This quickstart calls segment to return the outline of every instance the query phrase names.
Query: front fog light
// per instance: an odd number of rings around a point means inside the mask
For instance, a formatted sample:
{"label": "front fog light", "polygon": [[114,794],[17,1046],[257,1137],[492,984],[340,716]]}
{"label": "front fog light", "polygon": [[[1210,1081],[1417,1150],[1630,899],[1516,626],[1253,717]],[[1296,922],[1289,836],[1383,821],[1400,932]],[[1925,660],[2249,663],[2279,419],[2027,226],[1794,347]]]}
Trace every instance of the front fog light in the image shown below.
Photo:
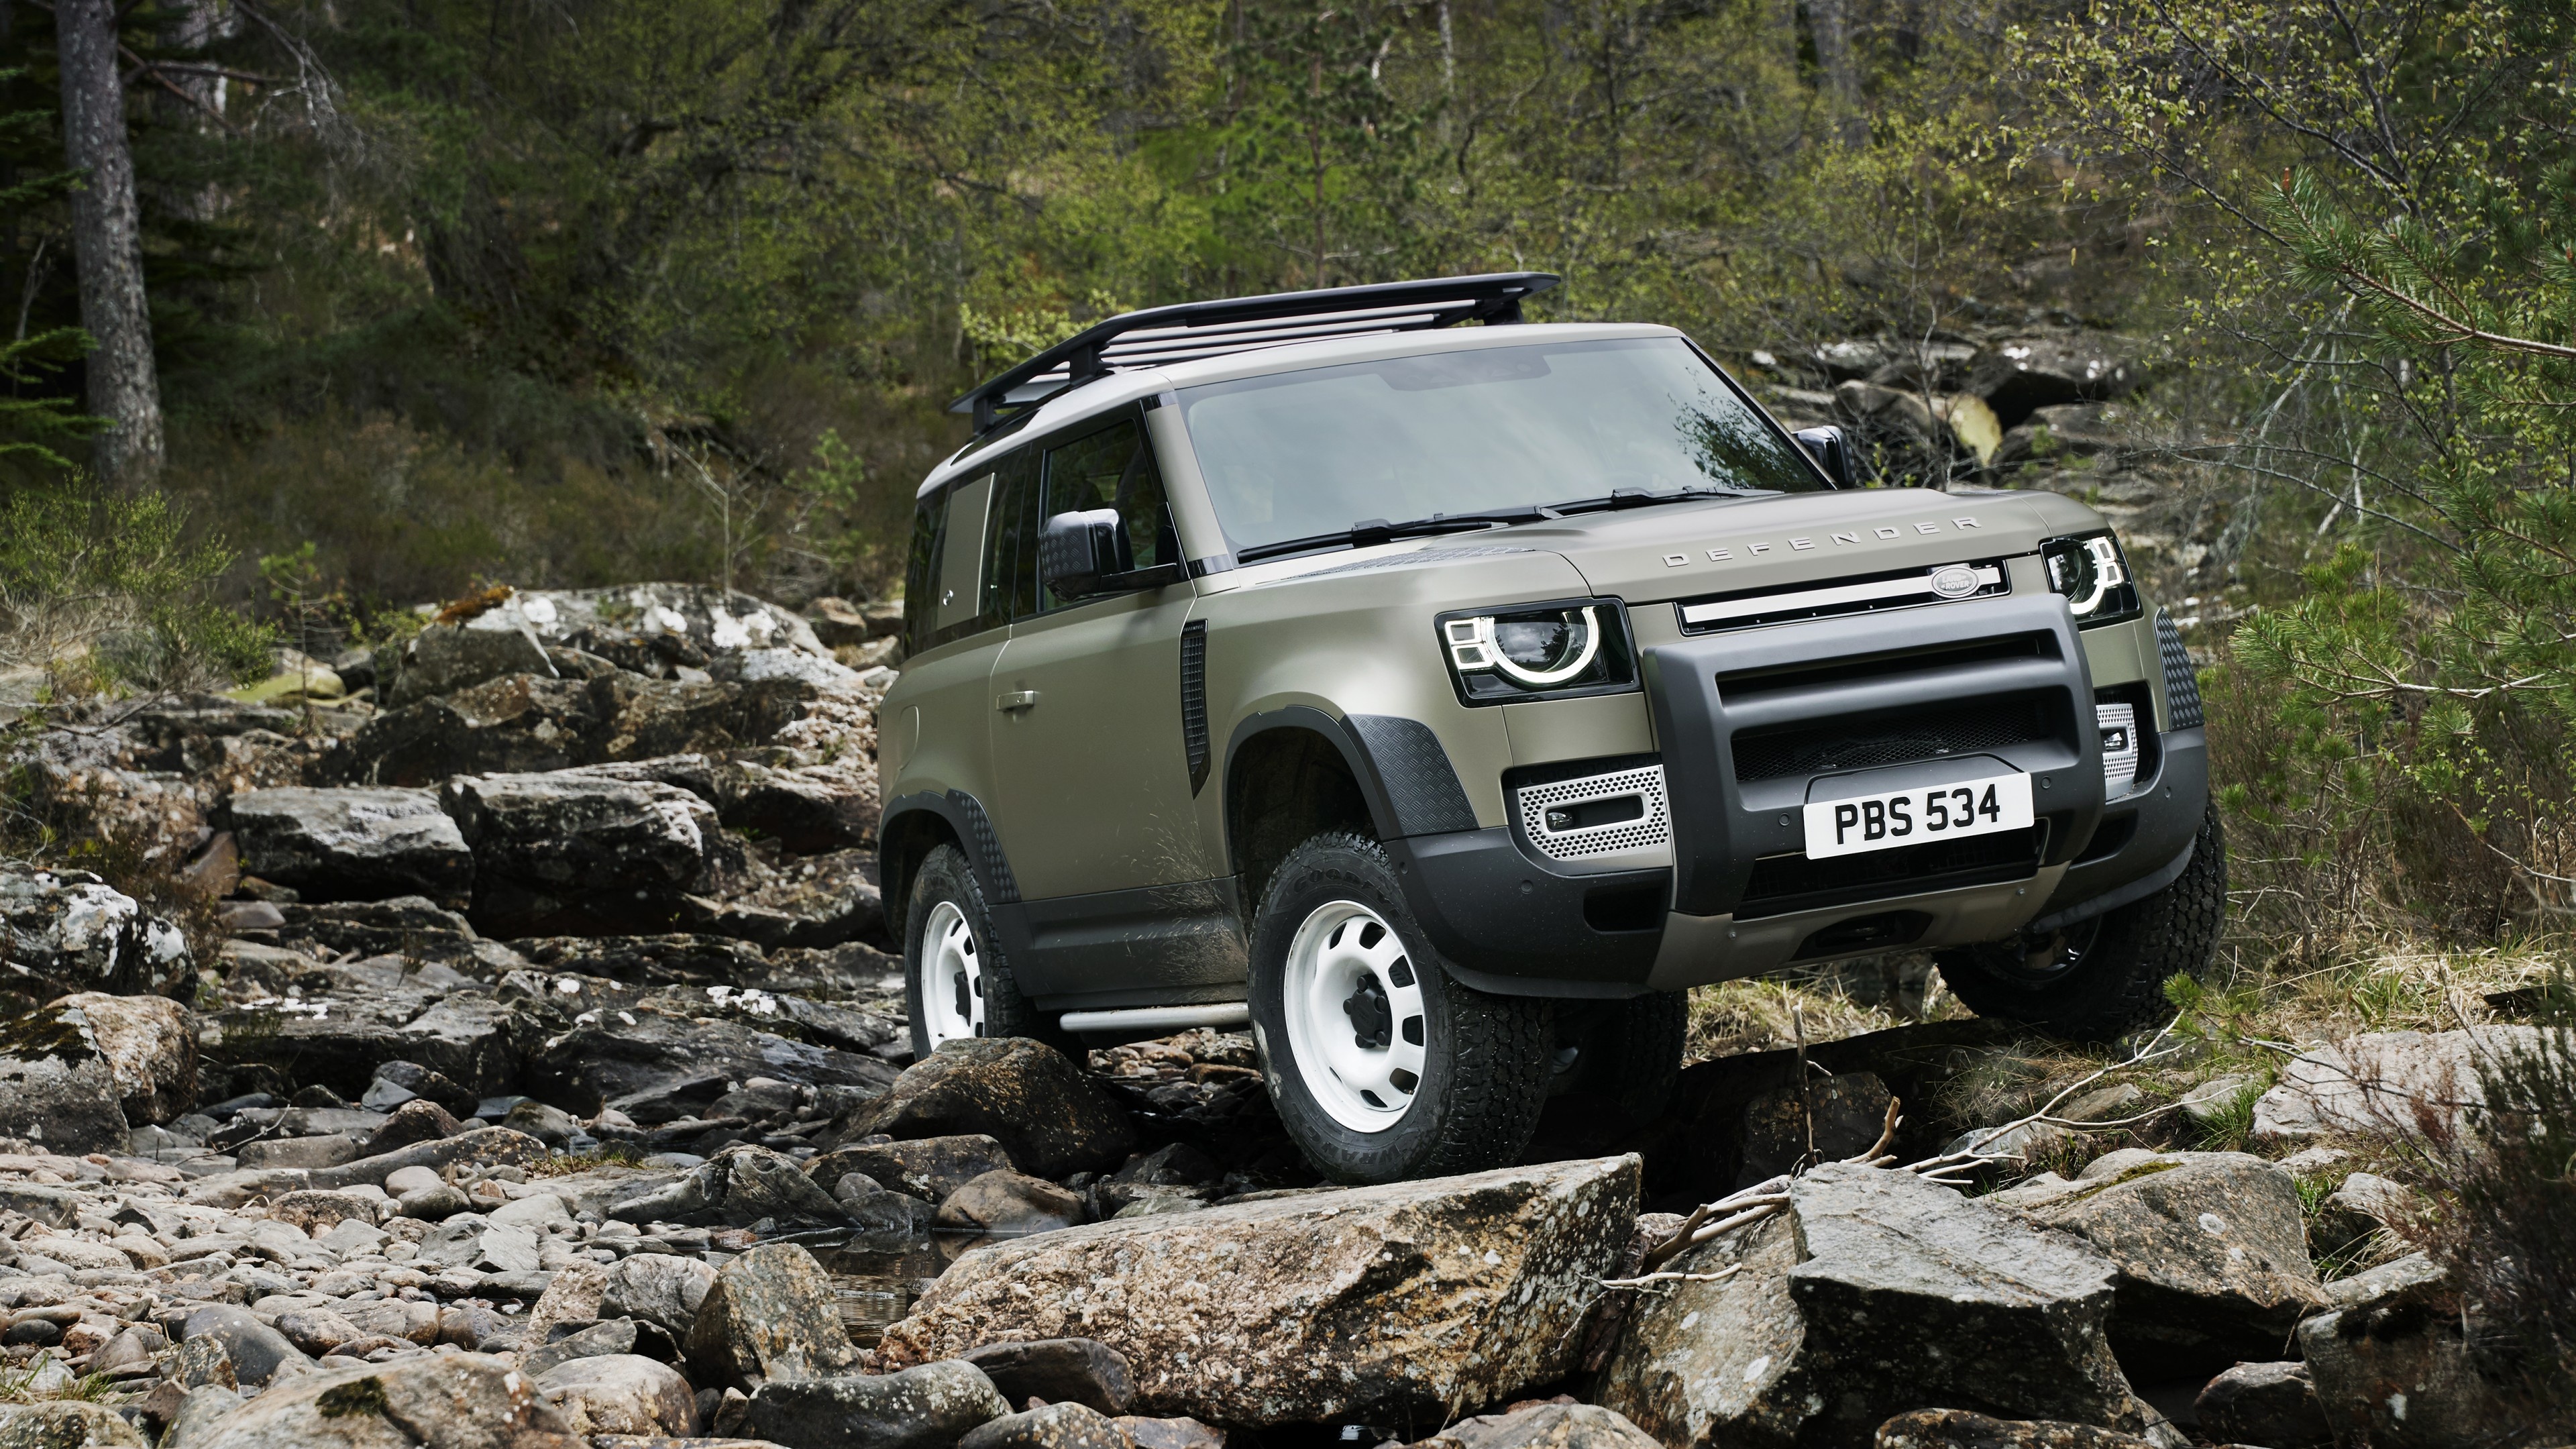
{"label": "front fog light", "polygon": [[2040,546],[2051,590],[2065,596],[2080,627],[2110,623],[2139,617],[2141,605],[2137,587],[2115,535],[2105,532],[2051,540]]}
{"label": "front fog light", "polygon": [[1634,670],[1620,606],[1613,600],[1581,600],[1484,612],[1443,615],[1436,622],[1459,691],[1469,704],[1533,696],[1606,692],[1634,687]]}

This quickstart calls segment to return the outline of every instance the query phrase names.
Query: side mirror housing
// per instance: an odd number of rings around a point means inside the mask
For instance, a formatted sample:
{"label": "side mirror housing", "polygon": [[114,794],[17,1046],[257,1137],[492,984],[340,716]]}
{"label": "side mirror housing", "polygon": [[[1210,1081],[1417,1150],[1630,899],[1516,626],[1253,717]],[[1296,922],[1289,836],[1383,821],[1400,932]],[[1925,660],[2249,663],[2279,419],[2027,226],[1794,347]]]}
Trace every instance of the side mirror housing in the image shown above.
{"label": "side mirror housing", "polygon": [[1857,487],[1856,463],[1850,441],[1840,426],[1822,426],[1796,432],[1793,437],[1838,488]]}
{"label": "side mirror housing", "polygon": [[1044,520],[1039,541],[1039,577],[1041,584],[1062,599],[1084,598],[1104,590],[1104,581],[1130,571],[1130,550],[1123,521],[1115,508],[1059,513]]}

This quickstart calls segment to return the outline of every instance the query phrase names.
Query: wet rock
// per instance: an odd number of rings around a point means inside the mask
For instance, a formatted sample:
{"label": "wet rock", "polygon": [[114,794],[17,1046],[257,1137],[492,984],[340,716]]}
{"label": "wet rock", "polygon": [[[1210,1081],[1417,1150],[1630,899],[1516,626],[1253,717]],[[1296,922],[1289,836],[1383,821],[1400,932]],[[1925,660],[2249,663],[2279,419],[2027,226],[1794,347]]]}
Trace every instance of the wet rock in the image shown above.
{"label": "wet rock", "polygon": [[94,990],[116,995],[170,994],[192,983],[194,966],[183,936],[174,925],[145,913],[135,901],[86,871],[32,870],[0,864],[0,941],[6,941],[6,965],[0,967],[0,979],[23,988],[31,984],[45,997]]}
{"label": "wet rock", "polygon": [[2478,1067],[2540,1049],[2542,1028],[2493,1024],[2444,1033],[2396,1032],[2360,1035],[2299,1056],[2283,1068],[2277,1083],[2256,1102],[2252,1135],[2260,1142],[2287,1142],[2342,1135],[2399,1138],[2436,1134],[2446,1139],[2465,1130],[2483,1099]]}
{"label": "wet rock", "polygon": [[440,1104],[425,1097],[416,1097],[395,1108],[384,1123],[366,1141],[362,1155],[372,1156],[455,1135],[463,1129],[462,1124]]}
{"label": "wet rock", "polygon": [[937,1208],[907,1194],[879,1187],[863,1173],[844,1174],[832,1192],[855,1229],[862,1232],[915,1234],[930,1231],[937,1226]]}
{"label": "wet rock", "polygon": [[2118,1267],[2109,1339],[2128,1371],[2159,1379],[2204,1376],[2235,1362],[2277,1354],[2299,1318],[2322,1303],[2307,1247],[2297,1186],[2292,1175],[2264,1159],[2236,1153],[2155,1153],[2132,1149],[2095,1160],[2076,1181],[2008,1204],[2026,1220],[2081,1236]]}
{"label": "wet rock", "polygon": [[774,871],[764,866],[740,872],[721,898],[687,897],[680,921],[694,931],[739,937],[767,947],[829,947],[862,937],[883,938],[883,908],[872,851],[844,850],[798,862],[791,860]]}
{"label": "wet rock", "polygon": [[2331,1429],[2308,1367],[2299,1362],[2247,1362],[2237,1364],[2213,1378],[2199,1395],[2194,1406],[2201,1430],[2216,1442],[2261,1445],[2271,1449],[2317,1449],[2332,1443]]}
{"label": "wet rock", "polygon": [[736,1146],[691,1169],[678,1180],[638,1196],[622,1199],[613,1204],[610,1215],[626,1221],[747,1226],[768,1219],[783,1227],[847,1225],[848,1216],[839,1203],[803,1173],[800,1163],[779,1153],[758,1147]]}
{"label": "wet rock", "polygon": [[0,1048],[0,1106],[0,1136],[14,1137],[71,1155],[122,1150],[130,1128],[119,1106],[119,1091],[105,1064],[74,1041],[60,1057],[35,1049],[23,1038]]}
{"label": "wet rock", "polygon": [[373,1449],[415,1445],[422,1449],[583,1449],[561,1415],[546,1402],[535,1384],[495,1357],[462,1353],[412,1357],[379,1365],[307,1374],[257,1397],[188,1436],[185,1449]]}
{"label": "wet rock", "polygon": [[1590,1404],[1548,1402],[1504,1413],[1467,1418],[1449,1426],[1416,1449],[1648,1449],[1658,1442],[1618,1412]]}
{"label": "wet rock", "polygon": [[748,1417],[750,1431],[804,1449],[951,1449],[968,1431],[1009,1414],[1009,1408],[983,1373],[967,1363],[947,1359],[880,1376],[843,1376],[767,1382],[751,1396]]}
{"label": "wet rock", "polygon": [[1045,1180],[1013,1172],[997,1171],[975,1178],[939,1205],[936,1223],[942,1231],[1016,1235],[1048,1232],[1078,1224],[1084,1217],[1082,1196]]}
{"label": "wet rock", "polygon": [[319,947],[331,954],[354,954],[361,958],[397,957],[460,966],[479,964],[478,945],[488,952],[491,943],[482,943],[464,916],[423,896],[412,895],[373,901],[346,901],[311,904],[292,902],[278,908],[283,919],[278,938],[287,945]]}
{"label": "wet rock", "polygon": [[702,1260],[657,1253],[640,1253],[627,1256],[608,1271],[597,1312],[606,1317],[630,1317],[657,1325],[676,1338],[684,1341],[719,1273]]}
{"label": "wet rock", "polygon": [[720,1268],[689,1328],[684,1351],[699,1383],[729,1385],[825,1378],[850,1372],[859,1358],[843,1327],[830,1281],[807,1249],[790,1243],[757,1246]]}
{"label": "wet rock", "polygon": [[1054,1403],[1079,1403],[1107,1415],[1124,1415],[1134,1398],[1134,1386],[1125,1356],[1095,1339],[1070,1338],[992,1344],[968,1351],[962,1358],[982,1370],[1007,1401],[1021,1404],[1033,1396]]}
{"label": "wet rock", "polygon": [[623,984],[648,986],[730,984],[759,979],[766,972],[767,958],[759,946],[737,938],[715,934],[664,933],[607,937],[543,937],[515,939],[511,946],[542,971],[608,979]]}
{"label": "wet rock", "polygon": [[958,1442],[958,1449],[1134,1449],[1132,1441],[1111,1419],[1081,1403],[1050,1403],[1035,1409],[989,1421],[967,1432]]}
{"label": "wet rock", "polygon": [[880,1058],[800,1040],[803,1030],[779,998],[729,989],[644,991],[593,978],[524,972],[505,979],[499,994],[525,1026],[537,1026],[548,1035],[522,1038],[530,1061],[521,1088],[587,1115],[612,1106],[647,1128],[701,1115],[734,1086],[756,1077],[767,1077],[801,1086],[883,1089],[896,1079],[897,1070]]}
{"label": "wet rock", "polygon": [[431,623],[410,640],[378,651],[373,662],[381,704],[397,709],[431,697],[448,694],[504,676],[521,674],[552,676],[557,673],[544,648],[520,615],[513,601],[459,624]]}
{"label": "wet rock", "polygon": [[886,1187],[935,1204],[942,1201],[974,1179],[991,1172],[1016,1172],[1016,1165],[995,1138],[982,1134],[962,1134],[838,1148],[818,1155],[807,1164],[807,1173],[819,1184],[835,1184],[848,1173],[862,1173]]}
{"label": "wet rock", "polygon": [[697,882],[717,827],[713,811],[690,793],[669,786],[612,781],[568,773],[458,777],[443,787],[440,798],[474,852],[476,868],[475,920],[502,934],[539,934],[566,929],[600,931],[653,928],[667,918],[671,896]]}
{"label": "wet rock", "polygon": [[240,1385],[265,1385],[283,1369],[293,1371],[311,1368],[311,1362],[284,1334],[261,1323],[249,1310],[230,1304],[217,1304],[197,1309],[184,1320],[178,1336],[182,1345],[205,1338],[220,1346]]}
{"label": "wet rock", "polygon": [[[47,1004],[40,1013],[55,1027],[76,1034],[80,1043],[104,1065],[125,1119],[133,1125],[166,1123],[195,1106],[197,1081],[197,1034],[193,1016],[175,1002],[159,996],[117,996],[91,992],[68,996]],[[29,1033],[47,1032],[43,1024],[29,1024]]]}
{"label": "wet rock", "polygon": [[108,1449],[112,1446],[130,1446],[134,1449],[149,1449],[150,1442],[114,1410],[103,1404],[79,1401],[58,1401],[0,1406],[0,1449]]}
{"label": "wet rock", "polygon": [[1086,1337],[1101,1341],[1128,1359],[1143,1409],[1251,1426],[1315,1421],[1358,1412],[1435,1413],[1441,1404],[1489,1402],[1570,1371],[1580,1348],[1573,1330],[1590,1295],[1587,1280],[1605,1271],[1629,1237],[1639,1167],[1634,1157],[1567,1163],[1233,1205],[1181,1216],[1108,1222],[987,1246],[959,1260],[885,1337],[878,1352],[889,1365],[926,1363],[1004,1339]]}
{"label": "wet rock", "polygon": [[1959,1409],[1921,1409],[1897,1415],[1879,1427],[1874,1438],[1875,1449],[2155,1449],[2151,1440],[2086,1424],[2047,1421],[2003,1420]]}
{"label": "wet rock", "polygon": [[510,1037],[508,1012],[489,992],[448,967],[391,956],[356,962],[314,965],[295,994],[246,1000],[213,1013],[214,1030],[201,1038],[202,1056],[222,1066],[293,1060],[300,1077],[351,1095],[362,1095],[377,1064],[393,1059],[416,1061],[473,1090],[492,1090],[513,1081],[520,1062]]}
{"label": "wet rock", "polygon": [[561,1416],[575,1434],[693,1435],[699,1426],[694,1393],[685,1378],[667,1365],[630,1353],[577,1358],[536,1373],[537,1386],[551,1395]]}
{"label": "wet rock", "polygon": [[1076,1171],[1108,1169],[1122,1162],[1134,1145],[1134,1127],[1124,1111],[1067,1058],[1046,1045],[1022,1038],[979,1038],[947,1043],[929,1058],[909,1067],[861,1119],[857,1130],[907,1139],[978,1133],[998,1140],[1019,1168],[1037,1177],[1059,1178]]}
{"label": "wet rock", "polygon": [[[862,760],[843,763],[777,766],[748,761],[733,762],[715,776],[719,813],[725,825],[777,840],[786,850],[805,857],[873,848],[880,809],[874,767]],[[834,862],[834,873],[856,874],[862,858],[848,857]]]}
{"label": "wet rock", "polygon": [[563,769],[584,761],[590,753],[585,741],[601,727],[600,704],[588,684],[523,672],[377,714],[321,764],[319,774],[332,783],[417,787],[433,786],[454,775],[478,772],[515,773]]}
{"label": "wet rock", "polygon": [[224,815],[250,873],[294,888],[309,901],[419,896],[462,904],[470,895],[474,864],[466,843],[431,791],[389,788],[290,788],[245,792],[232,797]]}

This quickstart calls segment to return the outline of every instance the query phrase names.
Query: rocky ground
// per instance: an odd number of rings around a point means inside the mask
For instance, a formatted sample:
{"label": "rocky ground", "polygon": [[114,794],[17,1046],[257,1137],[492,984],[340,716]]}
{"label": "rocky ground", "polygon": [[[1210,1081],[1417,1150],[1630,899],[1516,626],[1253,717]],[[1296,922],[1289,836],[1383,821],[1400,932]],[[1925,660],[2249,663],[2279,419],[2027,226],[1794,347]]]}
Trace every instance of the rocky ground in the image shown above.
{"label": "rocky ground", "polygon": [[1522,1168],[1393,1187],[1327,1190],[1284,1143],[1243,1036],[1204,1031],[1070,1058],[1034,1041],[969,1042],[914,1063],[875,885],[871,706],[888,678],[886,619],[827,604],[811,620],[715,590],[651,587],[465,600],[403,645],[294,668],[249,697],[88,707],[14,738],[18,808],[47,823],[53,852],[164,883],[161,910],[81,870],[0,864],[0,1446],[649,1446],[775,1443],[793,1449],[1220,1449],[1220,1445],[1703,1446],[2478,1444],[2504,1409],[2441,1272],[2390,1234],[2416,1207],[2388,1146],[2458,1106],[2478,1058],[2531,1027],[2363,1034],[2245,1071],[2212,1041],[2166,1035],[2057,1070],[1992,1023],[1943,1019],[1694,1064],[1662,1117],[1623,1128],[1551,1117]]}

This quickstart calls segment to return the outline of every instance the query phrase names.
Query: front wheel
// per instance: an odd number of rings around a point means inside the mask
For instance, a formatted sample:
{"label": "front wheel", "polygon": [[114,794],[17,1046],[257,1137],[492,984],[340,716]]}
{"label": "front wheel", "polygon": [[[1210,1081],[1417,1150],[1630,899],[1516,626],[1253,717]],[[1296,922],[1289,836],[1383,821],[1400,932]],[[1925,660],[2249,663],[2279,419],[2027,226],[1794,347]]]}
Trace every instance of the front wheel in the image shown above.
{"label": "front wheel", "polygon": [[1468,1172],[1510,1164],[1528,1143],[1546,1096],[1552,1043],[1548,1002],[1480,993],[1447,977],[1406,905],[1393,866],[1377,841],[1333,832],[1299,844],[1274,873],[1253,925],[1250,1008],[1268,1090],[1291,1138],[1317,1170],[1340,1181],[1370,1183]]}
{"label": "front wheel", "polygon": [[2215,801],[2208,805],[2188,863],[2179,878],[2152,895],[2042,937],[2020,936],[2007,941],[1934,953],[1944,981],[1978,1015],[2030,1024],[2078,1041],[2108,1041],[2166,1014],[2163,984],[2176,975],[2204,973],[2215,955],[2226,907],[2225,845]]}
{"label": "front wheel", "polygon": [[944,1042],[971,1037],[1030,1037],[1063,1047],[1062,1033],[1020,993],[995,936],[983,895],[962,852],[944,844],[931,851],[916,872],[905,919],[905,957],[912,1044],[916,1059],[927,1057]]}

